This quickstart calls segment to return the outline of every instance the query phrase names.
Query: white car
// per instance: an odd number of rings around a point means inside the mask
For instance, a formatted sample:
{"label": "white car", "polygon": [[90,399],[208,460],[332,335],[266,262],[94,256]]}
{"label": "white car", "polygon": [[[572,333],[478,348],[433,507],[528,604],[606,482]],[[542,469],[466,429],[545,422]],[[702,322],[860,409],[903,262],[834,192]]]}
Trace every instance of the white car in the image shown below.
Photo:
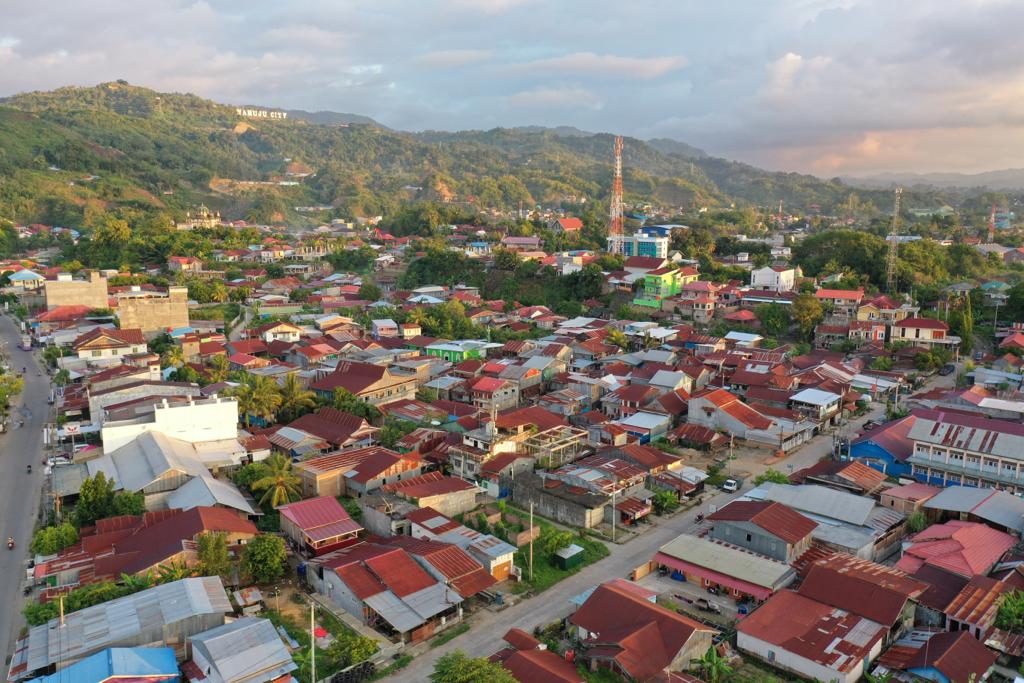
{"label": "white car", "polygon": [[725,480],[721,487],[724,492],[731,493],[735,492],[739,490],[739,484],[737,480],[730,478]]}

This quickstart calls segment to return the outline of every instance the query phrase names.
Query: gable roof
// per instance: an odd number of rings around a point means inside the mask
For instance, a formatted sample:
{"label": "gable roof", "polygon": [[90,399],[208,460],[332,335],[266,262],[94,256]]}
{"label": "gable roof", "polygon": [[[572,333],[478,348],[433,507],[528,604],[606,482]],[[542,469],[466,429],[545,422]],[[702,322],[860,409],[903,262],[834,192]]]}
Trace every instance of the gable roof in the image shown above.
{"label": "gable roof", "polygon": [[819,525],[815,522],[786,506],[776,502],[741,501],[737,500],[727,505],[707,518],[712,521],[741,521],[751,523],[790,544],[795,544],[807,537]]}
{"label": "gable roof", "polygon": [[927,584],[911,577],[901,571],[863,559],[841,553],[837,553],[812,563],[798,592],[803,596],[866,618],[887,626],[892,626],[900,617],[901,611],[908,600],[918,597],[928,588]]}
{"label": "gable roof", "polygon": [[313,413],[308,413],[289,423],[289,427],[303,430],[335,445],[340,446],[347,442],[352,435],[364,427],[369,427],[368,423],[362,418],[328,406]]}
{"label": "gable roof", "polygon": [[914,572],[923,565],[930,565],[968,577],[986,573],[999,558],[1016,543],[1013,536],[991,528],[983,524],[956,520],[952,520],[942,524],[933,525],[912,537],[910,545],[904,549],[904,553],[895,566],[903,571]]}
{"label": "gable roof", "polygon": [[328,495],[279,506],[277,509],[281,515],[292,522],[314,541],[319,541],[362,530],[361,525],[354,521],[338,500]]}
{"label": "gable roof", "polygon": [[715,631],[682,615],[647,601],[614,581],[600,585],[570,618],[572,623],[595,635],[587,640],[594,646],[587,652],[592,657],[597,649],[615,661],[626,674],[635,679],[644,680],[665,670],[696,631]]}
{"label": "gable roof", "polygon": [[353,394],[358,394],[383,379],[387,375],[386,367],[368,363],[353,361],[343,361],[338,364],[333,372],[316,381],[311,385],[313,389],[324,391],[334,391],[340,388],[348,391]]}

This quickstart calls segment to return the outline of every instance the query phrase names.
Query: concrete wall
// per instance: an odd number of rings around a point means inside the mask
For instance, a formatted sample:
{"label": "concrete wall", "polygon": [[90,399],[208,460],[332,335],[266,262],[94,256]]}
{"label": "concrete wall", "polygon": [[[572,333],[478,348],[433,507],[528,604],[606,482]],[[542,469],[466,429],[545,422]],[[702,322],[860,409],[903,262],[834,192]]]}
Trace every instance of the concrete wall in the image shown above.
{"label": "concrete wall", "polygon": [[[741,631],[737,633],[737,648],[778,668],[795,673],[807,679],[837,683],[854,683],[863,675],[864,661],[858,662],[849,672],[844,674],[795,654],[784,650],[780,647],[753,637]],[[878,656],[883,645],[880,638],[869,654],[868,660],[872,660]]]}
{"label": "concrete wall", "polygon": [[[748,522],[737,522],[715,521],[710,535],[712,539],[721,540],[748,549],[761,555],[787,563],[792,562],[798,554],[793,551],[793,547],[775,536],[766,532],[759,527]],[[809,538],[804,545],[809,543]]]}
{"label": "concrete wall", "polygon": [[167,297],[132,297],[121,299],[118,304],[118,318],[123,329],[140,329],[148,339],[157,336],[169,328],[187,327],[189,323],[187,287],[169,287]]}
{"label": "concrete wall", "polygon": [[97,272],[92,271],[86,280],[47,280],[44,284],[47,310],[51,310],[59,306],[68,305],[83,305],[92,308],[108,308],[108,295],[107,280]]}
{"label": "concrete wall", "polygon": [[226,397],[215,400],[179,405],[159,406],[154,411],[153,420],[148,422],[127,421],[106,423],[100,432],[105,452],[110,452],[133,441],[145,431],[158,431],[170,437],[190,442],[237,439],[238,407],[235,399]]}
{"label": "concrete wall", "polygon": [[[513,502],[520,508],[527,509],[532,501],[535,514],[552,519],[563,524],[591,529],[602,522],[606,505],[590,508],[547,492],[542,488],[538,477],[519,477],[513,482],[507,482],[511,486]],[[501,484],[505,486],[505,479]]]}
{"label": "concrete wall", "polygon": [[418,503],[420,507],[431,507],[447,517],[454,517],[473,509],[476,505],[476,490],[468,488],[468,490],[421,498]]}

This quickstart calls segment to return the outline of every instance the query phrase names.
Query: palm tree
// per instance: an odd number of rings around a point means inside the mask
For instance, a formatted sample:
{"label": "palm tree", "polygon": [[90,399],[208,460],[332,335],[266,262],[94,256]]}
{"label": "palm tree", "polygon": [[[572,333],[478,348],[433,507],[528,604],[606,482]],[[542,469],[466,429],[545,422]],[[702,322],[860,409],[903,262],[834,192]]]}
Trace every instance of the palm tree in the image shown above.
{"label": "palm tree", "polygon": [[165,365],[169,367],[180,368],[185,362],[182,346],[175,345],[170,347],[163,353],[163,361]]}
{"label": "palm tree", "polygon": [[278,418],[280,422],[289,422],[313,409],[316,405],[316,393],[307,389],[299,382],[296,374],[288,374],[280,388],[281,403],[278,412]]}
{"label": "palm tree", "polygon": [[250,376],[249,381],[252,387],[255,415],[270,423],[274,421],[276,413],[281,404],[282,398],[280,388],[274,380],[265,376]]}
{"label": "palm tree", "polygon": [[732,672],[732,668],[727,662],[718,652],[716,647],[713,644],[702,657],[691,661],[691,665],[699,669],[708,683],[722,683]]}
{"label": "palm tree", "polygon": [[173,562],[166,564],[162,564],[157,567],[157,574],[155,580],[157,584],[163,584],[187,578],[193,577],[198,575],[198,571],[183,562]]}
{"label": "palm tree", "polygon": [[218,303],[227,302],[229,294],[226,285],[222,282],[218,281],[213,284],[210,295],[212,300]]}
{"label": "palm tree", "polygon": [[268,474],[252,483],[251,487],[253,491],[266,490],[259,501],[262,506],[269,503],[271,507],[276,507],[298,499],[301,480],[293,473],[291,460],[276,452],[263,462],[269,470]]}
{"label": "palm tree", "polygon": [[207,373],[212,383],[220,382],[226,380],[229,372],[229,363],[226,355],[215,355],[210,362],[210,366]]}
{"label": "palm tree", "polygon": [[269,423],[273,421],[277,410],[281,403],[281,395],[277,383],[267,377],[251,375],[230,393],[237,398],[240,413],[245,415],[247,425],[251,425],[252,420],[255,416]]}

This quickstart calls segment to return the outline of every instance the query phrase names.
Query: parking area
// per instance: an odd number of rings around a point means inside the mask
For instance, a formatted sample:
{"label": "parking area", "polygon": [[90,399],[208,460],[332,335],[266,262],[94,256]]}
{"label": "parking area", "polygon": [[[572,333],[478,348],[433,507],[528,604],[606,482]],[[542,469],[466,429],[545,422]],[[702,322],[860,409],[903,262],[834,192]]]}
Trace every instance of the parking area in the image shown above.
{"label": "parking area", "polygon": [[661,575],[656,571],[637,581],[642,587],[658,592],[658,603],[668,607],[677,608],[691,617],[720,626],[729,626],[739,618],[737,604],[730,597],[710,593],[702,587],[690,582],[673,579],[670,574]]}

